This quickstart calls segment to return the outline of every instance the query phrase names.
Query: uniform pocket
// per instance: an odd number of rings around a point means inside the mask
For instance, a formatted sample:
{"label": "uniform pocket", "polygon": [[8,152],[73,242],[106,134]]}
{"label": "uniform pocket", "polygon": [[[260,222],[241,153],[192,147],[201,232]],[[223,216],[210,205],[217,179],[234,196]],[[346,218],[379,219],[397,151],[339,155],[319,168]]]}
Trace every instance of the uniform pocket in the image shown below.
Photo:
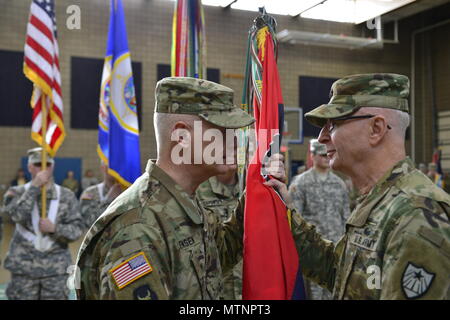
{"label": "uniform pocket", "polygon": [[205,257],[203,253],[200,249],[200,246],[193,247],[190,253],[190,258],[191,266],[193,267],[202,296],[201,299],[206,299],[206,280],[205,261]]}
{"label": "uniform pocket", "polygon": [[344,275],[341,282],[342,286],[340,292],[339,299],[359,299],[378,299],[381,292],[381,272],[379,255],[378,251],[374,251],[350,244],[348,250],[351,250],[351,254],[344,267]]}

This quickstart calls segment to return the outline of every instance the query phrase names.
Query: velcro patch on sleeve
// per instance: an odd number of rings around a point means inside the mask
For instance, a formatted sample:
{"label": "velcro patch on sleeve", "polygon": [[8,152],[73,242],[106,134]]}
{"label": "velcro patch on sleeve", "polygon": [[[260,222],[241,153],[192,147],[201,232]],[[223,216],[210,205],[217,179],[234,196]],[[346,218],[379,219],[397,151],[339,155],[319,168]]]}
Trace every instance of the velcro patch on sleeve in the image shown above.
{"label": "velcro patch on sleeve", "polygon": [[88,193],[83,193],[81,196],[80,200],[92,200],[94,198],[92,194]]}
{"label": "velcro patch on sleeve", "polygon": [[119,289],[122,289],[136,280],[153,271],[153,269],[144,253],[142,251],[128,259],[117,266],[113,268],[109,271],[115,283]]}
{"label": "velcro patch on sleeve", "polygon": [[16,195],[15,191],[11,190],[9,190],[5,193],[4,197],[6,198],[7,197],[12,197],[16,196]]}

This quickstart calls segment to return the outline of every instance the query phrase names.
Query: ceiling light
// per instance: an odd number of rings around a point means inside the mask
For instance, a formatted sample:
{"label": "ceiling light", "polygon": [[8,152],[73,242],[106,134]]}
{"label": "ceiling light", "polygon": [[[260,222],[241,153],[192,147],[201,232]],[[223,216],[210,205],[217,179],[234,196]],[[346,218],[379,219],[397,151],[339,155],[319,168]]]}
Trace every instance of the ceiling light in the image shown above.
{"label": "ceiling light", "polygon": [[230,5],[235,0],[202,0],[202,4],[204,5],[215,6],[226,7]]}
{"label": "ceiling light", "polygon": [[327,0],[325,3],[317,5],[313,8],[302,13],[300,17],[307,18],[343,22],[358,24],[368,21],[417,0]]}
{"label": "ceiling light", "polygon": [[272,14],[286,15],[290,15],[294,16],[299,14],[301,12],[306,10],[323,1],[324,0],[304,0],[300,1],[284,0],[239,0],[231,5],[231,8],[236,9],[252,11],[258,11],[258,7],[265,7],[267,13]]}

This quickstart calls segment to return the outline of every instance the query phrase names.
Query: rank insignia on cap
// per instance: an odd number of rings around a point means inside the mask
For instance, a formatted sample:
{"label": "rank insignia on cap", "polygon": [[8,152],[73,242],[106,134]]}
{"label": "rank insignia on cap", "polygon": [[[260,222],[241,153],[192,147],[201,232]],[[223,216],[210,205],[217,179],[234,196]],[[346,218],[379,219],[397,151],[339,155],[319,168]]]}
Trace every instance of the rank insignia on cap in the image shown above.
{"label": "rank insignia on cap", "polygon": [[115,267],[109,271],[116,284],[119,289],[121,289],[125,287],[139,278],[153,271],[153,270],[146,257],[142,251]]}
{"label": "rank insignia on cap", "polygon": [[402,276],[402,288],[404,293],[408,299],[414,299],[418,298],[422,296],[427,292],[430,287],[435,276],[435,274],[427,271],[424,268],[417,266],[410,262],[409,261]]}

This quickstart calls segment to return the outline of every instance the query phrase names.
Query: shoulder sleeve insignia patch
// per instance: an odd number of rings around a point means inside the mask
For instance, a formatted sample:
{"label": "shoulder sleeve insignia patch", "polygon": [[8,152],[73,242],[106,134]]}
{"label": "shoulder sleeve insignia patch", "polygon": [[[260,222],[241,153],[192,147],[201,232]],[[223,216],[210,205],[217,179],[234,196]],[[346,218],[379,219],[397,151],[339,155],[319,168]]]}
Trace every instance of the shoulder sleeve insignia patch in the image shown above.
{"label": "shoulder sleeve insignia patch", "polygon": [[16,196],[16,192],[13,190],[9,190],[5,193],[4,197],[6,198],[7,197],[12,197]]}
{"label": "shoulder sleeve insignia patch", "polygon": [[144,285],[139,287],[133,291],[133,296],[135,300],[158,300],[158,298],[156,294],[149,286],[150,285]]}
{"label": "shoulder sleeve insignia patch", "polygon": [[81,196],[80,200],[92,200],[94,198],[92,194],[88,193],[83,193]]}
{"label": "shoulder sleeve insignia patch", "polygon": [[113,279],[119,290],[122,289],[136,280],[153,271],[153,270],[145,254],[142,251],[128,259],[117,266],[113,268],[109,271]]}
{"label": "shoulder sleeve insignia patch", "polygon": [[426,271],[424,268],[417,266],[410,262],[408,262],[402,277],[402,288],[405,295],[408,299],[414,299],[422,297],[430,288],[436,274]]}

